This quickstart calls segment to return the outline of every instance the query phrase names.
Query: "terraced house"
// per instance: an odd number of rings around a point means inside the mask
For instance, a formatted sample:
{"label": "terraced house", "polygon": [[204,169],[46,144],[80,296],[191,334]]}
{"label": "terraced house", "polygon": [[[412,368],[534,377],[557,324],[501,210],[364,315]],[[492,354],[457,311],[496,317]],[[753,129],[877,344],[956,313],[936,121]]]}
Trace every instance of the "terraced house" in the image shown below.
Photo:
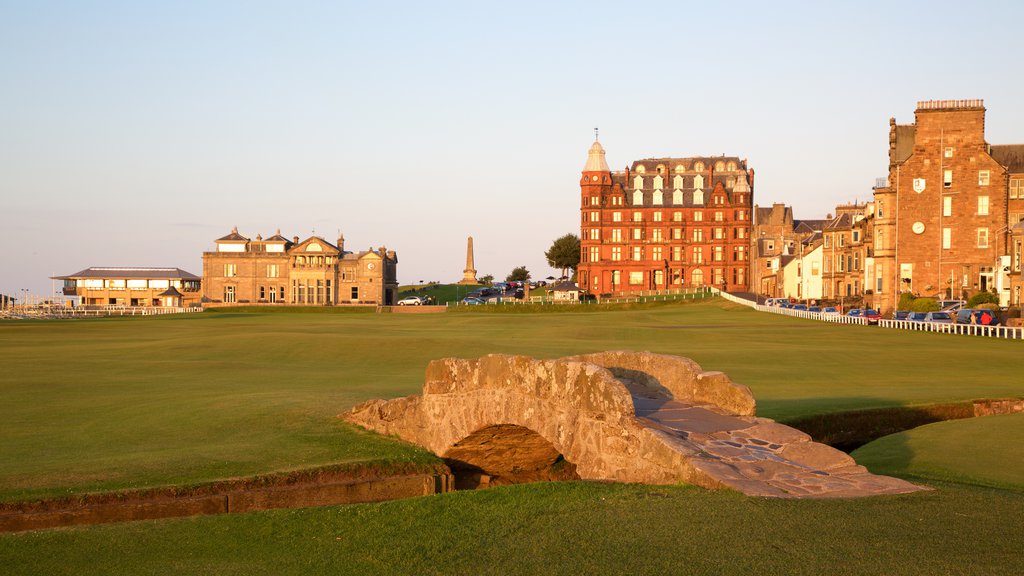
{"label": "terraced house", "polygon": [[1014,226],[1024,218],[1024,145],[992,145],[985,141],[985,108],[982,100],[942,100],[918,102],[913,124],[901,125],[890,119],[888,176],[875,187],[875,267],[869,284],[881,298],[883,310],[892,310],[901,292],[944,298],[966,298],[980,291],[995,291],[1003,305],[1017,305],[1021,299],[1020,275],[1014,268],[1011,238]]}
{"label": "terraced house", "polygon": [[581,258],[578,270],[578,286],[593,295],[610,295],[641,291],[710,286],[745,292],[749,286],[749,260],[754,173],[743,159],[732,156],[656,158],[635,161],[623,170],[614,172],[609,169],[602,145],[596,140],[590,149],[580,182],[581,196]]}
{"label": "terraced house", "polygon": [[871,202],[837,205],[835,217],[828,221],[822,230],[823,246],[823,297],[840,303],[849,298],[874,297],[873,289],[866,280],[874,266],[872,241],[874,208]]}
{"label": "terraced house", "polygon": [[258,234],[254,240],[244,236],[235,228],[227,235],[216,240],[216,250],[203,253],[203,302],[226,304],[307,305],[321,306],[344,305],[389,305],[394,303],[397,292],[397,254],[382,247],[359,252],[346,251],[344,237],[340,236],[335,244],[316,235],[302,241],[296,236],[290,240],[277,233],[265,239]]}

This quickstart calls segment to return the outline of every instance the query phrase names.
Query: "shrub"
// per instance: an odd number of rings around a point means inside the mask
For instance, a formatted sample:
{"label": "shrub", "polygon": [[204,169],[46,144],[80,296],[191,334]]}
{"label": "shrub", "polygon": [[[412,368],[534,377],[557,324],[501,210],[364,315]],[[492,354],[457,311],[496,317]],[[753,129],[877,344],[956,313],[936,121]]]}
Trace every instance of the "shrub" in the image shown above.
{"label": "shrub", "polygon": [[988,292],[979,292],[970,298],[967,302],[966,307],[969,308],[978,308],[980,304],[990,303],[993,304],[998,304],[998,298],[995,294]]}
{"label": "shrub", "polygon": [[932,298],[918,298],[913,300],[910,310],[916,312],[925,312],[938,311],[941,309],[937,301]]}
{"label": "shrub", "polygon": [[985,309],[995,311],[999,310],[999,305],[994,303],[988,302],[984,302],[973,307],[975,308],[980,309]]}
{"label": "shrub", "polygon": [[897,309],[901,311],[910,311],[914,302],[916,298],[913,294],[908,292],[900,293],[899,303],[898,301]]}

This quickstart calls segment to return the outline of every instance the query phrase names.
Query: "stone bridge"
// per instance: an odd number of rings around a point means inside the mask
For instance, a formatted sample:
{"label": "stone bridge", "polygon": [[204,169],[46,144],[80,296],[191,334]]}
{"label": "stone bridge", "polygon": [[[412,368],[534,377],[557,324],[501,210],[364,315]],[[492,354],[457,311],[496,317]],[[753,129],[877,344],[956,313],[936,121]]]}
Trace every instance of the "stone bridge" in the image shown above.
{"label": "stone bridge", "polygon": [[755,402],[748,388],[732,382],[723,372],[705,372],[690,359],[648,353],[608,352],[551,360],[538,360],[523,356],[491,355],[472,360],[449,358],[430,362],[422,395],[392,400],[370,400],[343,415],[349,422],[420,445],[445,459],[456,474],[456,487],[568,478],[656,484],[688,483],[708,488],[731,488],[749,495],[776,497],[847,497],[914,492],[922,488],[898,479],[870,474],[844,453],[813,441],[803,432],[755,415]]}

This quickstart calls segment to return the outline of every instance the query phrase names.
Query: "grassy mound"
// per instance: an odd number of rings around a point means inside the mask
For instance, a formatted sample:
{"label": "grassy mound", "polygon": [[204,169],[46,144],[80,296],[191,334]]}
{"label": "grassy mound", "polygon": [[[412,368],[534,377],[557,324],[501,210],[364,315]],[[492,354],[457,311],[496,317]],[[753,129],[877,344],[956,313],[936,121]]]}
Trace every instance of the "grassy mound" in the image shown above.
{"label": "grassy mound", "polygon": [[1020,440],[1024,435],[1024,414],[1013,414],[936,423],[884,437],[868,444],[853,452],[854,458],[873,472],[916,479],[950,481],[1024,491],[1024,444]]}

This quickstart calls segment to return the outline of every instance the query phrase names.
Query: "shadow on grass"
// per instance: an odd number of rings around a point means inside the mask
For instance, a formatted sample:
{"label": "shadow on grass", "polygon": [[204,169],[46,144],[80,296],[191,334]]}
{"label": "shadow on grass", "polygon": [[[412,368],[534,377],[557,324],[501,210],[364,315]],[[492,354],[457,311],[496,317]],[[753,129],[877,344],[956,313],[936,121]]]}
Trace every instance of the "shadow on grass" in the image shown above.
{"label": "shadow on grass", "polygon": [[[974,407],[971,402],[964,402],[919,406],[889,407],[844,411],[800,417],[781,422],[809,434],[815,441],[823,443],[848,453],[876,439],[936,422],[975,417]],[[855,401],[862,404],[866,403],[864,398],[837,398],[834,404],[841,405]]]}

